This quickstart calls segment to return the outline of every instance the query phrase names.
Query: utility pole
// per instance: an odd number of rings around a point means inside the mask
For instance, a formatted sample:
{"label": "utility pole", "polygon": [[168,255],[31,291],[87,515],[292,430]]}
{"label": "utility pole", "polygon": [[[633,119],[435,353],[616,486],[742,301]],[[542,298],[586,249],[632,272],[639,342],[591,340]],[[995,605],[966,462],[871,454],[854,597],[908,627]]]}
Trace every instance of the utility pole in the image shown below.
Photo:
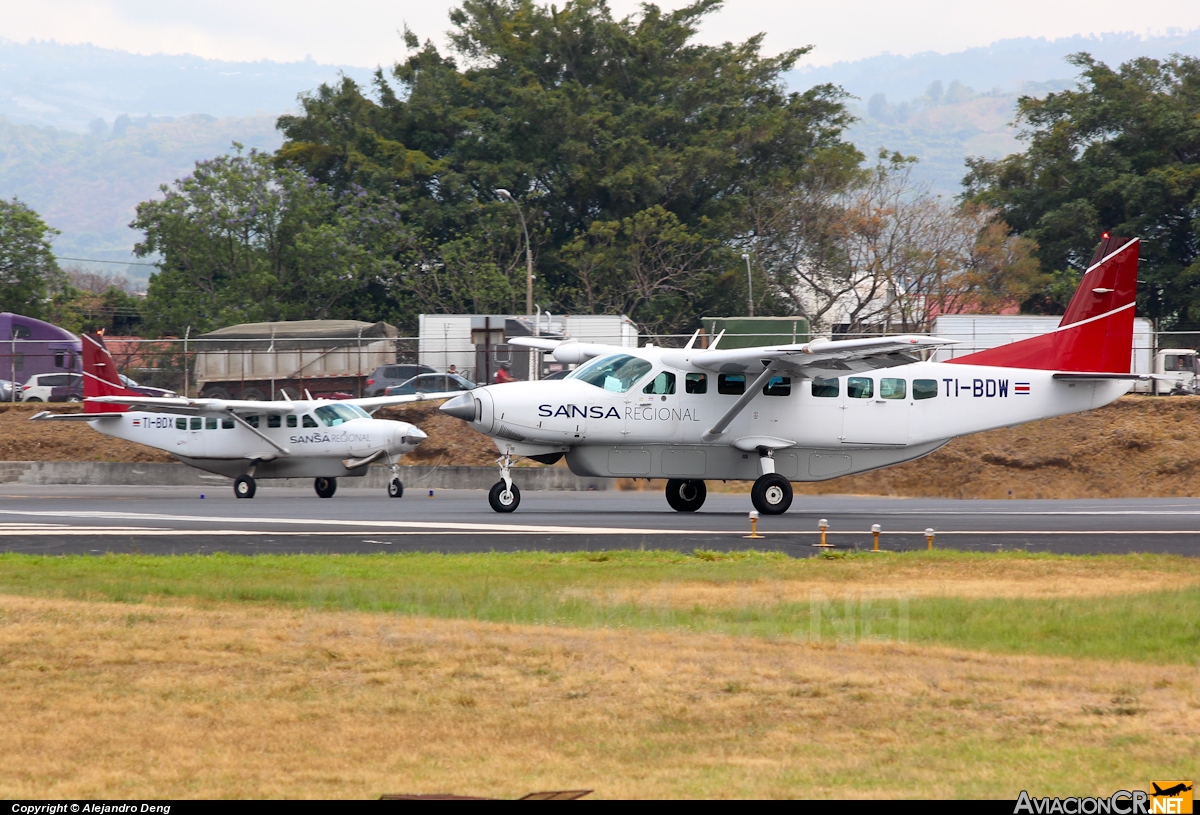
{"label": "utility pole", "polygon": [[507,189],[499,188],[494,191],[501,199],[511,202],[516,206],[520,219],[525,240],[527,273],[526,300],[526,310],[527,316],[533,316],[533,265],[530,238],[523,212],[518,202]]}
{"label": "utility pole", "polygon": [[742,253],[741,257],[745,261],[747,270],[748,298],[748,316],[753,317],[754,315],[751,268],[750,257],[749,253]]}

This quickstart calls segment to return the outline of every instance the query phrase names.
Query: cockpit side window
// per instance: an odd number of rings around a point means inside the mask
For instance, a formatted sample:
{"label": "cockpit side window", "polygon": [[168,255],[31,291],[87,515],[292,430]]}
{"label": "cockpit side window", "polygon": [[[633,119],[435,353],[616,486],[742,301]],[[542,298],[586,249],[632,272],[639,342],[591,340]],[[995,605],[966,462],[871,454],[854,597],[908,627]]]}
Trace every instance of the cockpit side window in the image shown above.
{"label": "cockpit side window", "polygon": [[576,370],[568,378],[578,379],[607,391],[619,393],[626,393],[651,370],[653,364],[643,359],[623,354],[601,358]]}
{"label": "cockpit side window", "polygon": [[304,415],[302,421],[302,426],[305,428],[314,428],[319,427],[317,423],[311,415]]}
{"label": "cockpit side window", "polygon": [[643,389],[643,393],[658,395],[673,395],[676,391],[676,378],[675,374],[667,371],[662,371],[653,378]]}

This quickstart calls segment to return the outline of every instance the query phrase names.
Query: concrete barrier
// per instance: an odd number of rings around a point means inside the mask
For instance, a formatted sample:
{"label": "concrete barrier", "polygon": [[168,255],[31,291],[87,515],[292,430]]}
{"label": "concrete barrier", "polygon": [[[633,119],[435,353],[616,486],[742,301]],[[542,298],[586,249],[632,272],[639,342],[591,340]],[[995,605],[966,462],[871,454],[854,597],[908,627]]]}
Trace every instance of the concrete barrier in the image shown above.
{"label": "concrete barrier", "polygon": [[[225,488],[232,484],[231,479],[201,471],[179,463],[45,462],[0,461],[0,482],[35,485],[209,486]],[[499,480],[498,469],[494,467],[442,466],[401,466],[401,477],[406,489],[488,489]],[[522,491],[557,490],[606,490],[614,487],[613,479],[579,477],[562,467],[522,467],[514,469],[514,481]],[[390,467],[372,466],[364,477],[341,479],[341,486],[384,490],[391,477]],[[259,485],[312,488],[312,479],[263,479]]]}

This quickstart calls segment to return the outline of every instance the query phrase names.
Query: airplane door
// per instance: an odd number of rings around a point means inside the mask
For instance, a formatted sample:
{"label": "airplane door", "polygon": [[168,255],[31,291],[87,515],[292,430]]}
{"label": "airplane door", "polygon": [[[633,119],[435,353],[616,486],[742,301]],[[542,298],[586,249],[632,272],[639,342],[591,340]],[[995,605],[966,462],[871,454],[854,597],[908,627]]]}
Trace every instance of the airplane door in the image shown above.
{"label": "airplane door", "polygon": [[847,444],[878,444],[901,445],[908,443],[910,415],[909,384],[904,378],[877,376],[847,376],[843,407],[842,443]]}
{"label": "airplane door", "polygon": [[206,439],[204,429],[205,418],[193,416],[182,420],[187,422],[188,428],[184,436],[184,444],[185,454],[191,457],[204,457],[206,453]]}
{"label": "airplane door", "polygon": [[630,441],[666,441],[674,439],[678,432],[681,415],[678,377],[674,372],[664,370],[659,372],[640,387],[636,387],[627,395],[626,428],[626,439]]}

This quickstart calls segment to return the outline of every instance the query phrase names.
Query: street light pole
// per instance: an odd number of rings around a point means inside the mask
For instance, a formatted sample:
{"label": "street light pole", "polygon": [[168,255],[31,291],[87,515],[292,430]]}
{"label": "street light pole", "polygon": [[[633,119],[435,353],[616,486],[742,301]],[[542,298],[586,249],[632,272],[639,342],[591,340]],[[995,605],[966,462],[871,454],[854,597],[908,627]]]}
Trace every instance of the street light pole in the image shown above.
{"label": "street light pole", "polygon": [[742,253],[741,257],[745,261],[747,270],[748,296],[748,316],[754,317],[751,267],[749,253]]}
{"label": "street light pole", "polygon": [[515,205],[519,215],[525,240],[526,256],[527,265],[526,308],[527,315],[532,316],[533,312],[533,265],[530,238],[523,212],[518,202],[508,190],[500,188],[494,191],[501,199],[509,201]]}

